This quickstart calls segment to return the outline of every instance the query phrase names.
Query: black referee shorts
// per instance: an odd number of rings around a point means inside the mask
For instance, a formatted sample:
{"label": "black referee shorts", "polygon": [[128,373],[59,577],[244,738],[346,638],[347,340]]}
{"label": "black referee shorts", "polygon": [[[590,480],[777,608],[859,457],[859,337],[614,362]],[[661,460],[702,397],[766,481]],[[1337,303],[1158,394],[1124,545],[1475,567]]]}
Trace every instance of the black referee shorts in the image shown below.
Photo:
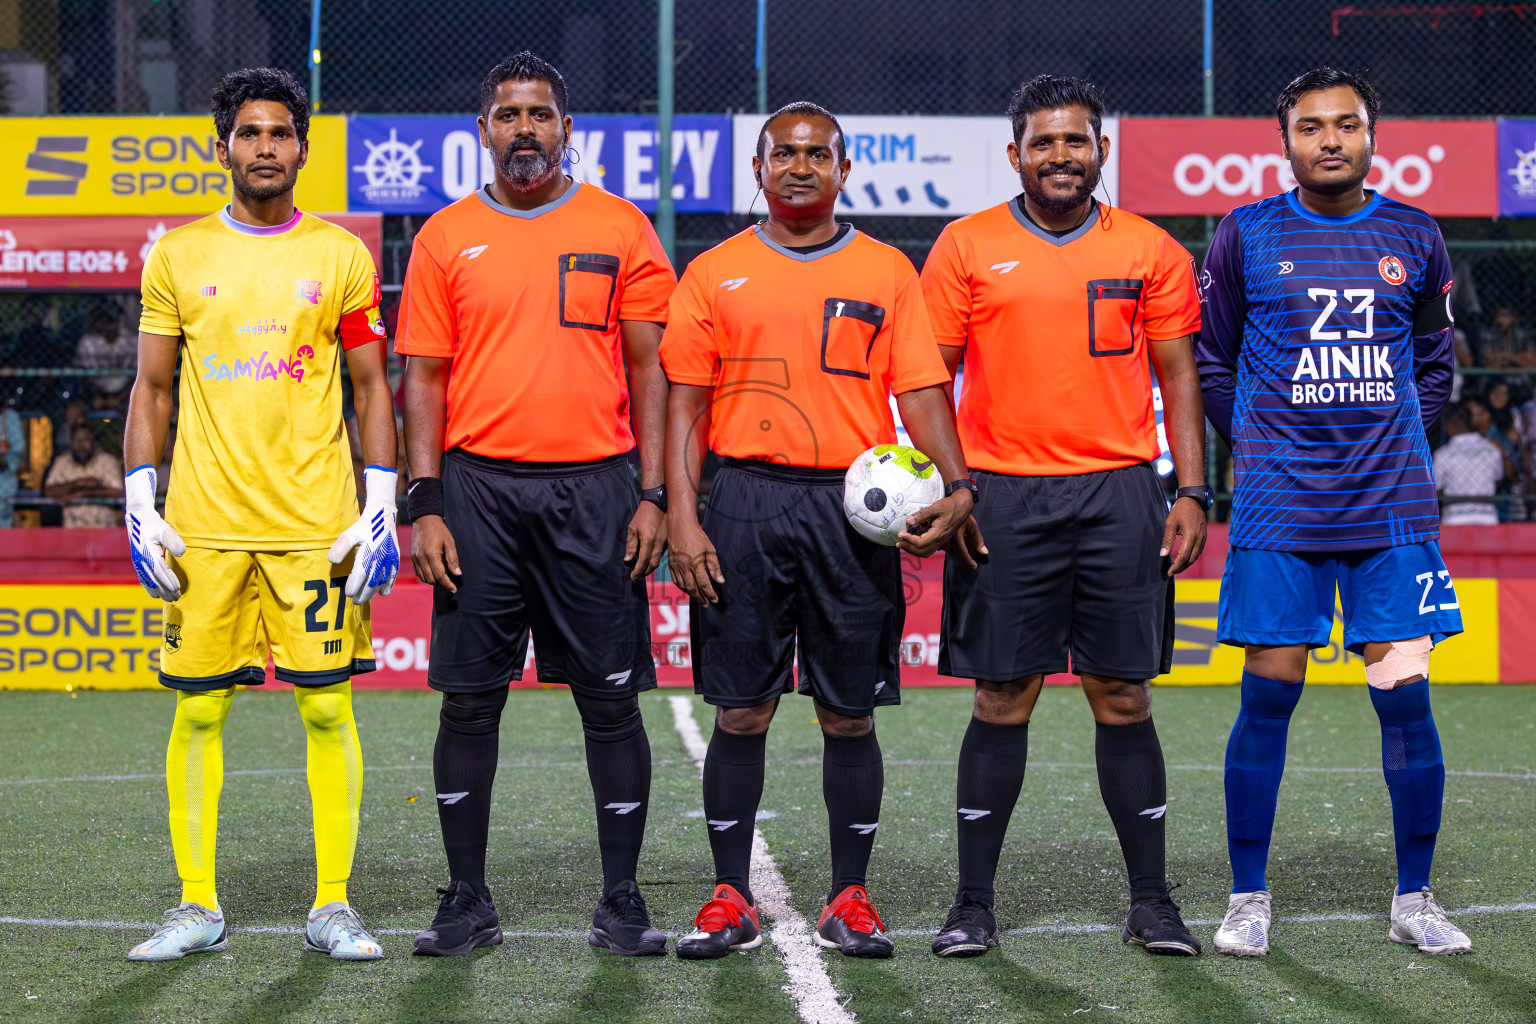
{"label": "black referee shorts", "polygon": [[981,498],[974,514],[990,553],[988,561],[972,570],[954,558],[946,559],[939,672],[949,675],[998,682],[1070,669],[1075,673],[1141,681],[1169,671],[1173,660],[1173,582],[1165,577],[1167,561],[1159,555],[1168,506],[1156,474],[1148,463],[1131,467],[1073,476],[1029,477],[976,471]]}
{"label": "black referee shorts", "polygon": [[445,692],[480,692],[521,679],[531,628],[539,682],[565,683],[587,695],[609,699],[626,697],[657,685],[650,649],[649,613],[644,580],[631,581],[624,559],[627,527],[638,503],[631,470],[622,456],[591,463],[521,463],[481,457],[456,449],[445,454],[442,469],[446,523],[454,537],[462,570],[456,593],[435,587],[428,683]]}
{"label": "black referee shorts", "polygon": [[721,602],[706,608],[694,601],[689,612],[695,689],[710,705],[752,708],[791,691],[798,639],[799,689],[832,711],[857,718],[870,714],[876,706],[899,704],[899,647],[905,615],[905,599],[898,550],[866,541],[849,527],[842,508],[844,471],[791,467],[729,458],[716,477],[702,526],[716,548],[726,582],[715,585]]}

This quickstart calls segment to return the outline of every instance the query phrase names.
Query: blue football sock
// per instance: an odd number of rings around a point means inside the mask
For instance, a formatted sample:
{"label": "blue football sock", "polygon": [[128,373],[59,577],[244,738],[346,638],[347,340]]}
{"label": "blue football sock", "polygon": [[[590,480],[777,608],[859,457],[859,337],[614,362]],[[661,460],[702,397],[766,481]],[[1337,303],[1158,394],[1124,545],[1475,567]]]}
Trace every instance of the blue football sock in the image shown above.
{"label": "blue football sock", "polygon": [[1427,888],[1441,814],[1445,775],[1441,747],[1429,704],[1429,682],[1425,680],[1390,690],[1370,688],[1371,699],[1381,723],[1383,770],[1392,803],[1394,836],[1398,870],[1398,895]]}
{"label": "blue football sock", "polygon": [[1244,671],[1241,690],[1241,709],[1228,741],[1224,775],[1229,853],[1233,874],[1233,893],[1266,889],[1265,873],[1279,788],[1284,766],[1289,719],[1301,696],[1303,682],[1282,682]]}

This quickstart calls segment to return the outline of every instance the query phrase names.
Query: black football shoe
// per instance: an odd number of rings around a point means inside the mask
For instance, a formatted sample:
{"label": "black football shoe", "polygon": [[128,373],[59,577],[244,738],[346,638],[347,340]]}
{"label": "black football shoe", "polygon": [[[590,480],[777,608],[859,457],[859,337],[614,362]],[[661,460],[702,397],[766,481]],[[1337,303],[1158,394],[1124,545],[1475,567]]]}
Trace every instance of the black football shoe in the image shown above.
{"label": "black football shoe", "polygon": [[414,940],[412,954],[420,956],[457,956],[466,954],[477,948],[502,943],[503,939],[497,912],[488,890],[477,890],[471,883],[453,880],[448,888],[437,888],[441,898],[438,912],[429,928],[419,933]]}
{"label": "black football shoe", "polygon": [[1201,944],[1189,931],[1182,920],[1179,907],[1165,890],[1159,895],[1133,899],[1122,931],[1123,942],[1140,946],[1153,954],[1180,956],[1198,956],[1202,950]]}
{"label": "black football shoe", "polygon": [[675,951],[680,958],[698,960],[722,958],[732,951],[752,949],[761,945],[762,938],[755,904],[751,904],[730,884],[718,884],[711,900],[705,903],[696,917],[693,931],[678,940]]}
{"label": "black football shoe", "polygon": [[814,937],[815,943],[824,948],[839,949],[845,956],[865,958],[886,958],[892,956],[894,944],[883,930],[883,925],[863,886],[853,885],[846,888],[824,907]]}
{"label": "black football shoe", "polygon": [[932,952],[938,956],[961,958],[980,956],[1000,944],[1000,935],[992,907],[966,891],[957,897],[940,931],[932,941]]}
{"label": "black football shoe", "polygon": [[594,912],[589,941],[592,946],[608,949],[613,954],[623,956],[660,956],[666,953],[666,935],[652,925],[643,896],[634,880],[628,880],[620,883],[601,897]]}

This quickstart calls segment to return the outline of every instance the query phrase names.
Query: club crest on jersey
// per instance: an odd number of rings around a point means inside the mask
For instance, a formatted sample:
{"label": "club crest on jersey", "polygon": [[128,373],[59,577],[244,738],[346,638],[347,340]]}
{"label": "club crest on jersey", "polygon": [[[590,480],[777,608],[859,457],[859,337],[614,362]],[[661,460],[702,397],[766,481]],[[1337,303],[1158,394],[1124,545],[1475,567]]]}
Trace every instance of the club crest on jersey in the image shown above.
{"label": "club crest on jersey", "polygon": [[179,624],[167,622],[164,626],[164,645],[167,651],[172,652],[180,651],[181,643],[181,628]]}
{"label": "club crest on jersey", "polygon": [[1401,260],[1391,254],[1383,257],[1379,262],[1378,269],[1381,277],[1391,285],[1401,285],[1406,281],[1407,273]]}
{"label": "club crest on jersey", "polygon": [[322,295],[322,286],[320,281],[297,279],[296,284],[295,297],[301,307],[306,308],[316,308],[320,303]]}

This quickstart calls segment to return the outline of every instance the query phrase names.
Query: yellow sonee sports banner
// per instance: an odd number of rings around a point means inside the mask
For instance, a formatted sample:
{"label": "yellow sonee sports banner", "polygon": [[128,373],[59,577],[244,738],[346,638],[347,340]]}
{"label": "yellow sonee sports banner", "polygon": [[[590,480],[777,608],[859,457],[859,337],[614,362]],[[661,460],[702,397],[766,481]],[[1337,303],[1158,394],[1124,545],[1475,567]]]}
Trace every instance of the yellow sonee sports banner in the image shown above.
{"label": "yellow sonee sports banner", "polygon": [[0,585],[0,689],[134,689],[158,686],[159,659],[164,636],[164,602],[149,596],[139,584],[43,585]]}
{"label": "yellow sonee sports banner", "polygon": [[[1241,680],[1244,657],[1243,649],[1216,643],[1219,579],[1177,581],[1176,586],[1176,640],[1172,672],[1155,680],[1162,685],[1232,684]],[[1436,647],[1431,657],[1430,680],[1436,683],[1499,683],[1498,579],[1457,579],[1455,589],[1465,630]],[[1345,683],[1365,685],[1364,659],[1344,650],[1342,610],[1336,604],[1330,646],[1311,651],[1306,679],[1308,683]]]}
{"label": "yellow sonee sports banner", "polygon": [[[230,176],[216,161],[213,119],[206,116],[0,118],[0,216],[45,215],[163,215],[211,213],[229,202]],[[346,119],[338,114],[311,117],[308,164],[300,173],[294,199],[301,210],[346,211]]]}

